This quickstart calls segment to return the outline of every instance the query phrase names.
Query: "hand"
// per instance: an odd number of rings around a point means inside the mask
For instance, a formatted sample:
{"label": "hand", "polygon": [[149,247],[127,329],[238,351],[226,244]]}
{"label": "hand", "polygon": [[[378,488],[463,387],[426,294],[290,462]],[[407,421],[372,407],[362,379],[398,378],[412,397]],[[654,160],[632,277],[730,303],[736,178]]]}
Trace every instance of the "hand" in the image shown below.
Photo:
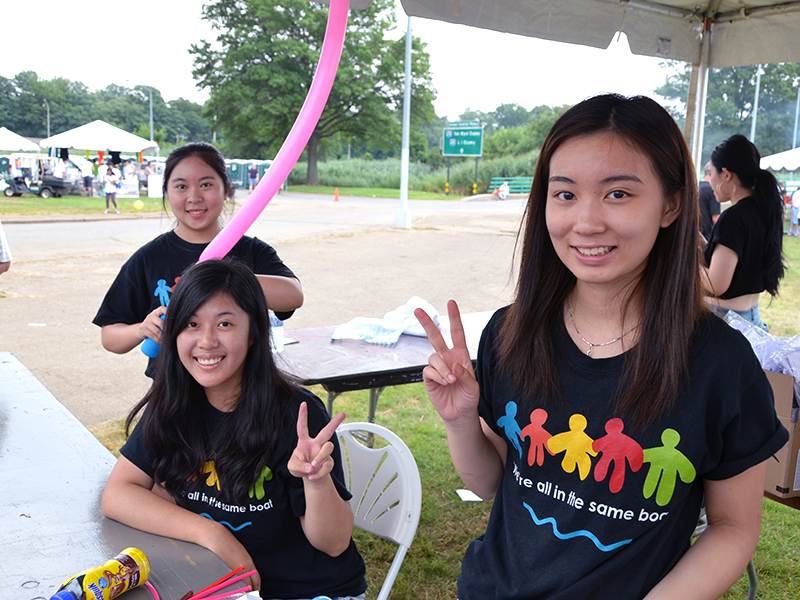
{"label": "hand", "polygon": [[448,312],[453,343],[453,348],[449,348],[437,327],[423,309],[415,309],[415,315],[425,330],[427,337],[436,352],[429,357],[429,364],[423,371],[423,381],[429,397],[434,407],[445,422],[454,422],[464,418],[477,417],[477,408],[479,396],[479,385],[475,377],[458,307],[455,301],[448,301]]}
{"label": "hand", "polygon": [[164,322],[160,317],[165,314],[167,310],[165,306],[159,306],[148,314],[144,321],[139,326],[138,334],[141,339],[149,338],[155,342],[160,344],[161,340],[162,329]]}
{"label": "hand", "polygon": [[307,406],[304,401],[299,408],[297,424],[298,443],[288,463],[288,469],[293,476],[306,479],[311,482],[321,480],[330,473],[334,465],[334,461],[331,455],[335,446],[330,440],[336,429],[343,421],[346,415],[342,412],[335,416],[319,433],[314,439],[310,438],[307,423]]}
{"label": "hand", "polygon": [[[243,573],[256,569],[252,558],[244,547],[224,525],[218,524],[221,529],[220,535],[215,538],[212,543],[208,546],[210,550],[232,570],[244,565]],[[260,574],[256,572],[255,574],[239,582],[243,585],[250,585],[253,590],[260,590],[261,581]]]}

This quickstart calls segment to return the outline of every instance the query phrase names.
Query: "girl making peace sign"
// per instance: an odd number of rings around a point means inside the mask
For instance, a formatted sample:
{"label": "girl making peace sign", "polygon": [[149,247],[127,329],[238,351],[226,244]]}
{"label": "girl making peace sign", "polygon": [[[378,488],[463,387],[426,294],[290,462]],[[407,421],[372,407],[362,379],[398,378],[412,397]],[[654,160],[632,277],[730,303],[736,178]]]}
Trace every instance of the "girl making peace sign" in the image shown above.
{"label": "girl making peace sign", "polygon": [[[426,314],[416,311],[435,350],[423,374],[426,391],[445,424],[452,463],[468,487],[484,499],[495,498],[486,532],[468,546],[458,581],[459,600],[612,598],[616,600],[718,598],[740,577],[758,541],[766,461],[789,437],[775,415],[771,388],[746,339],[709,311],[703,303],[697,245],[698,213],[697,187],[690,155],[677,125],[665,110],[648,98],[605,95],[588,99],[570,109],[556,122],[543,143],[525,216],[519,274],[514,302],[494,315],[482,335],[476,373],[472,367],[456,303],[448,303],[454,345],[450,349]],[[694,545],[689,545],[704,497],[710,526]],[[534,413],[536,436],[514,433],[526,430]],[[509,427],[511,413],[519,422]]]}
{"label": "girl making peace sign", "polygon": [[210,549],[232,569],[242,564],[257,571],[251,583],[266,598],[311,598],[323,594],[332,598],[363,599],[365,567],[351,537],[353,521],[335,430],[345,417],[342,413],[331,421],[318,397],[291,383],[277,369],[269,345],[269,322],[265,298],[256,276],[243,264],[226,260],[209,260],[186,269],[177,285],[166,318],[156,376],[149,392],[129,414],[126,430],[142,407],[147,409],[130,435],[110,476],[101,502],[104,515],[143,531],[192,542]]}

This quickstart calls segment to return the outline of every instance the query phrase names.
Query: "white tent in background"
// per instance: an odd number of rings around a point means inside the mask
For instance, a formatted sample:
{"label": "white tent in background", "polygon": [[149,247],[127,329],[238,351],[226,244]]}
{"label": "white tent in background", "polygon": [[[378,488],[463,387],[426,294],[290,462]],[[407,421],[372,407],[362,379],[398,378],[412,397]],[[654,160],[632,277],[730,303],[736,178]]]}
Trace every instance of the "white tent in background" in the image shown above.
{"label": "white tent in background", "polygon": [[796,148],[761,158],[760,165],[762,169],[768,169],[774,171],[793,172],[800,169],[800,148]]}
{"label": "white tent in background", "polygon": [[97,120],[42,140],[39,145],[44,148],[67,148],[97,151],[111,151],[133,153],[137,153],[145,150],[158,149],[157,143],[140,137],[113,126],[101,120]]}
{"label": "white tent in background", "polygon": [[11,151],[36,152],[40,151],[39,145],[9,130],[5,127],[0,127],[0,150],[7,151]]}

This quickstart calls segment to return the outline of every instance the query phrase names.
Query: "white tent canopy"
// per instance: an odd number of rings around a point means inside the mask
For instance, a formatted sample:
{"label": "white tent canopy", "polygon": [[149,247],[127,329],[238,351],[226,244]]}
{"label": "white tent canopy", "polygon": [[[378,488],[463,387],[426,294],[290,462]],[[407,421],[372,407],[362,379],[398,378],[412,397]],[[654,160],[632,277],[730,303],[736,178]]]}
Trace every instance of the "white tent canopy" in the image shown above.
{"label": "white tent canopy", "polygon": [[[687,105],[686,136],[691,141],[695,163],[700,164],[706,99],[708,68],[715,68],[781,62],[800,62],[800,1],[778,2],[771,0],[659,0],[506,0],[498,1],[476,0],[401,0],[405,12],[409,15],[533,37],[606,49],[618,30],[626,33],[632,53],[688,62],[693,66]],[[354,0],[354,5],[368,5],[371,0]]]}
{"label": "white tent canopy", "polygon": [[800,169],[800,148],[789,150],[761,158],[760,165],[762,169],[768,169],[774,171],[785,171],[792,172]]}
{"label": "white tent canopy", "polygon": [[41,149],[37,144],[9,130],[5,127],[0,127],[0,150],[9,151],[37,152]]}
{"label": "white tent canopy", "polygon": [[40,142],[40,147],[67,148],[98,151],[105,150],[121,152],[137,153],[146,150],[159,148],[157,143],[140,137],[113,126],[101,120],[97,120],[92,122],[45,139]]}

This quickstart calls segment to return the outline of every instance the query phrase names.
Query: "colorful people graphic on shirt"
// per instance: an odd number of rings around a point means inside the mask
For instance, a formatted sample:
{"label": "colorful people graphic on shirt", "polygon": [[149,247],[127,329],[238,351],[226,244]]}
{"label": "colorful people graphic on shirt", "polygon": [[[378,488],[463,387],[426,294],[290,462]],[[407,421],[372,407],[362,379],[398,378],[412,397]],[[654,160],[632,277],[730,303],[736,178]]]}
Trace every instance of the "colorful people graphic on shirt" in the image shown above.
{"label": "colorful people graphic on shirt", "polygon": [[523,455],[521,441],[521,429],[516,421],[517,407],[515,402],[511,401],[506,404],[506,414],[498,419],[497,425],[504,429],[504,433],[512,443],[514,447],[518,450],[521,459]]}
{"label": "colorful people graphic on shirt", "polygon": [[538,408],[530,414],[530,424],[521,430],[520,438],[524,441],[525,437],[530,437],[531,443],[528,453],[528,465],[533,466],[534,462],[542,467],[544,460],[544,454],[545,450],[552,455],[552,452],[546,447],[547,442],[552,436],[543,426],[548,417],[548,413],[544,409]]}
{"label": "colorful people graphic on shirt", "polygon": [[265,497],[264,483],[271,480],[273,476],[272,470],[267,466],[265,464],[255,484],[249,491],[249,497],[251,498],[255,495],[257,500],[261,500]]}
{"label": "colorful people graphic on shirt", "polygon": [[685,483],[690,483],[696,478],[696,471],[690,460],[676,448],[680,440],[680,434],[673,429],[667,428],[662,433],[661,438],[663,446],[643,450],[643,461],[651,464],[644,484],[643,493],[645,498],[649,498],[656,492],[656,503],[660,506],[666,506],[670,501],[674,492],[677,476]]}
{"label": "colorful people graphic on shirt", "polygon": [[595,452],[603,454],[595,466],[594,473],[595,480],[599,482],[605,479],[610,467],[612,471],[609,481],[609,488],[612,493],[617,493],[623,488],[626,466],[626,460],[632,471],[637,472],[643,464],[643,450],[637,442],[623,433],[624,423],[620,418],[611,418],[605,425],[606,435],[593,442],[592,447]]}
{"label": "colorful people graphic on shirt", "polygon": [[159,298],[160,304],[163,306],[168,306],[170,299],[169,295],[170,289],[166,284],[166,280],[162,279],[157,280],[157,286],[155,290],[153,295]]}
{"label": "colorful people graphic on shirt", "polygon": [[569,420],[569,431],[560,433],[553,436],[547,441],[547,448],[553,455],[565,452],[561,465],[565,473],[572,473],[577,466],[581,481],[586,479],[591,469],[592,464],[591,457],[596,456],[597,452],[591,447],[594,440],[585,433],[587,422],[586,418],[580,414],[573,414]]}

